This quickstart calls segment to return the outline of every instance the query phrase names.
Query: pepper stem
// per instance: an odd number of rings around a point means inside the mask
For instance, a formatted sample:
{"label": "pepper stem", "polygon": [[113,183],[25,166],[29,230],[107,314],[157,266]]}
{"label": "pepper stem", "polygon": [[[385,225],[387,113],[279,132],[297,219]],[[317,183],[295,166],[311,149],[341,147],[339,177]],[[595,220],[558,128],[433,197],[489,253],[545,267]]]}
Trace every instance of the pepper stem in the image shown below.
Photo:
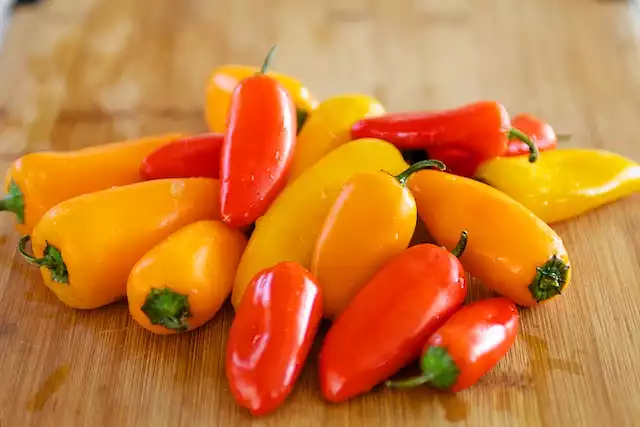
{"label": "pepper stem", "polygon": [[451,252],[452,254],[458,258],[460,258],[464,252],[466,248],[468,238],[468,234],[466,230],[462,230],[459,241]]}
{"label": "pepper stem", "polygon": [[405,186],[409,176],[418,171],[424,169],[431,167],[434,167],[443,172],[446,168],[445,164],[438,160],[430,159],[417,162],[410,166],[404,171],[395,177],[401,185]]}
{"label": "pepper stem", "polygon": [[69,283],[68,271],[66,265],[63,260],[60,250],[51,245],[47,241],[42,258],[37,258],[27,253],[25,247],[30,240],[32,236],[26,235],[19,239],[18,247],[18,251],[23,258],[29,263],[36,266],[46,268],[50,271],[52,280],[59,283],[65,284]]}
{"label": "pepper stem", "polygon": [[297,133],[299,134],[302,127],[306,121],[308,117],[308,114],[306,110],[299,108],[296,109],[297,117]]}
{"label": "pepper stem", "polygon": [[566,283],[569,267],[559,256],[553,255],[546,263],[541,266],[536,268],[537,272],[535,278],[528,288],[535,299],[539,302],[560,294]]}
{"label": "pepper stem", "polygon": [[188,300],[187,296],[175,292],[169,288],[157,289],[155,288],[150,290],[144,303],[140,309],[145,313],[152,324],[163,326],[168,329],[174,330],[179,332],[188,330],[187,318],[191,317]]}
{"label": "pepper stem", "polygon": [[276,49],[276,45],[274,45],[270,50],[265,59],[261,68],[260,73],[260,74],[264,74],[266,73],[271,61]]}
{"label": "pepper stem", "polygon": [[417,376],[402,380],[393,381],[391,380],[386,380],[384,383],[385,386],[391,388],[411,388],[426,384],[426,383],[430,382],[433,378],[432,376],[420,375],[422,376]]}
{"label": "pepper stem", "polygon": [[20,187],[16,184],[14,180],[12,179],[9,184],[8,190],[8,194],[1,199],[0,200],[0,211],[9,211],[14,213],[17,217],[18,223],[23,224],[24,222],[24,197]]}
{"label": "pepper stem", "polygon": [[531,163],[536,162],[539,156],[539,151],[536,145],[526,134],[516,128],[512,128],[507,131],[507,139],[517,139],[523,142],[528,146],[530,151],[529,154],[529,162]]}
{"label": "pepper stem", "polygon": [[460,371],[446,349],[442,347],[433,346],[429,346],[423,354],[420,364],[421,365],[422,375],[399,381],[385,381],[386,387],[399,388],[409,388],[422,385],[427,383],[433,387],[443,390],[449,389],[455,384],[460,373]]}

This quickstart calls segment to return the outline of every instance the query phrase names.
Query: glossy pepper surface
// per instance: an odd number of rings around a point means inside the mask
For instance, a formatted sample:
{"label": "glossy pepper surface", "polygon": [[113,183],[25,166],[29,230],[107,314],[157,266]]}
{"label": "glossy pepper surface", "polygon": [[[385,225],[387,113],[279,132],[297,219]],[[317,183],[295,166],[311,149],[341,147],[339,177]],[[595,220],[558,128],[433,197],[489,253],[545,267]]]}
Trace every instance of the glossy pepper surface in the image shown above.
{"label": "glossy pepper surface", "polygon": [[427,170],[416,172],[408,181],[408,185],[415,197],[419,216],[436,242],[449,248],[454,247],[460,229],[467,229],[472,238],[460,260],[467,271],[479,279],[485,286],[522,306],[532,306],[560,294],[570,282],[570,263],[566,248],[557,233],[525,207],[500,191],[478,181],[454,175]]}
{"label": "glossy pepper surface", "polygon": [[373,172],[357,174],[350,179],[330,209],[314,249],[311,265],[311,271],[317,279],[322,289],[324,313],[328,317],[333,318],[342,312],[361,287],[365,285],[383,265],[406,249],[414,233],[417,217],[415,200],[405,185],[409,175],[422,168],[431,167],[445,168],[440,162],[425,161],[412,166],[407,170],[395,177],[385,172]]}
{"label": "glossy pepper surface", "polygon": [[450,317],[429,339],[424,348],[420,363],[422,375],[417,377],[398,381],[387,381],[385,385],[398,388],[407,388],[427,384],[438,389],[454,392],[458,392],[472,386],[505,356],[515,340],[518,327],[518,311],[514,303],[505,298],[491,298],[469,304],[463,307]]}
{"label": "glossy pepper surface", "polygon": [[519,157],[506,157],[494,159],[483,164],[476,173],[477,178],[505,193],[528,208],[541,219],[549,224],[571,218],[634,193],[640,191],[640,164],[620,155],[606,151],[594,149],[558,149],[542,153],[538,162],[532,166]]}
{"label": "glossy pepper surface", "polygon": [[164,335],[195,329],[212,319],[230,294],[237,265],[247,240],[240,231],[230,228],[220,221],[203,220],[190,224],[178,230],[148,251],[134,266],[127,280],[127,297],[130,313],[135,321],[149,331]]}
{"label": "glossy pepper surface", "polygon": [[321,103],[309,118],[299,134],[290,173],[289,181],[294,180],[326,154],[337,147],[351,140],[351,128],[355,122],[366,117],[375,117],[384,113],[384,109],[378,101],[370,96],[358,94],[346,94],[329,98]]}
{"label": "glossy pepper surface", "polygon": [[[428,158],[442,160],[447,166],[447,171],[454,174],[466,177],[474,177],[478,168],[483,162],[490,160],[474,152],[465,149],[435,146],[428,149]],[[520,114],[511,118],[511,126],[525,134],[536,146],[539,152],[555,149],[559,140],[552,127],[546,123],[529,114]],[[530,149],[528,144],[513,136],[509,140],[505,152],[500,156],[525,156],[529,155]]]}
{"label": "glossy pepper surface", "polygon": [[[45,285],[51,289],[62,302],[74,308],[85,309],[96,308],[110,303],[125,296],[128,276],[136,262],[149,250],[168,236],[187,224],[201,220],[219,218],[219,184],[217,180],[206,178],[189,178],[147,181],[79,196],[60,203],[48,211],[37,224],[31,236],[27,235],[20,242],[20,251],[27,261],[39,266]],[[34,257],[25,254],[24,246],[31,238]]]}
{"label": "glossy pepper surface", "polygon": [[224,222],[234,227],[242,227],[250,224],[263,215],[285,184],[293,156],[296,139],[296,111],[290,95],[275,79],[264,74],[274,50],[272,49],[266,59],[261,72],[244,80],[236,88],[231,100],[228,126],[222,147],[220,172],[221,178],[221,216]]}
{"label": "glossy pepper surface", "polygon": [[238,403],[249,410],[253,415],[264,415],[273,411],[282,404],[291,391],[304,364],[317,330],[322,314],[322,301],[319,288],[308,271],[296,263],[286,262],[260,272],[252,281],[247,290],[237,311],[230,330],[226,350],[226,374],[231,392]]}
{"label": "glossy pepper surface", "polygon": [[393,259],[378,271],[372,279],[359,291],[343,313],[335,321],[325,337],[319,357],[319,373],[321,390],[325,399],[335,403],[344,401],[366,392],[396,372],[419,355],[422,347],[430,335],[457,309],[463,304],[467,291],[464,270],[455,255],[438,246],[430,244],[421,244],[409,248]]}
{"label": "glossy pepper surface", "polygon": [[423,148],[427,150],[439,147],[453,148],[471,153],[480,161],[503,155],[511,138],[515,137],[526,143],[530,149],[529,161],[534,162],[538,154],[537,148],[525,134],[512,127],[509,116],[503,105],[493,101],[482,101],[453,109],[435,112],[422,112],[392,113],[377,117],[364,119],[356,123],[351,130],[353,138],[371,137],[386,140],[403,149]]}
{"label": "glossy pepper surface", "polygon": [[144,158],[140,166],[140,175],[145,180],[172,178],[179,178],[202,177],[219,178],[220,156],[224,135],[211,133],[180,138],[160,146]]}
{"label": "glossy pepper surface", "polygon": [[[215,69],[210,76],[206,90],[205,103],[205,115],[210,131],[217,133],[222,133],[226,131],[229,112],[233,92],[241,81],[255,75],[260,71],[259,67],[231,64],[227,64]],[[302,83],[292,77],[272,71],[268,71],[267,75],[277,80],[279,84],[283,86],[291,96],[296,106],[298,124],[300,128],[307,117],[318,104],[309,91]]]}
{"label": "glossy pepper surface", "polygon": [[[511,126],[526,134],[536,146],[539,152],[551,150],[556,148],[558,144],[558,138],[554,130],[549,124],[530,114],[522,113],[515,116],[511,120]],[[504,156],[514,156],[527,155],[530,150],[527,144],[516,138],[511,138],[507,146]]]}
{"label": "glossy pepper surface", "polygon": [[10,211],[16,214],[17,222],[16,227],[21,234],[28,234],[48,209],[63,201],[73,197],[109,188],[138,182],[142,180],[139,174],[140,162],[151,152],[158,147],[183,135],[171,133],[134,140],[100,145],[67,152],[38,152],[25,155],[14,162],[6,173],[5,184],[6,196],[0,202],[0,210]]}
{"label": "glossy pepper surface", "polygon": [[237,307],[245,288],[253,277],[260,271],[284,261],[294,261],[306,268],[310,267],[313,250],[328,213],[346,182],[357,173],[385,171],[391,174],[398,174],[408,167],[399,151],[389,143],[373,139],[362,139],[345,144],[331,152],[283,190],[263,217],[258,220],[241,260],[234,284],[232,303]]}

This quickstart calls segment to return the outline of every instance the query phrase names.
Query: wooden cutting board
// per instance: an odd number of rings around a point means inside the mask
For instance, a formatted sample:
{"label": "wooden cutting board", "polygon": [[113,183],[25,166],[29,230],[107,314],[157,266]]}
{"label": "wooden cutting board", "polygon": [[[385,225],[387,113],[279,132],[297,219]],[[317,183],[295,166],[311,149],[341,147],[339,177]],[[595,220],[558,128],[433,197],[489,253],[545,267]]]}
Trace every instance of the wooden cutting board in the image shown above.
{"label": "wooden cutting board", "polygon": [[[213,67],[228,62],[259,64],[272,43],[280,45],[273,67],[301,78],[320,99],[343,92],[362,92],[376,95],[389,110],[448,108],[479,99],[499,99],[512,112],[526,111],[547,118],[558,132],[574,135],[566,146],[601,147],[640,160],[638,121],[640,114],[640,50],[637,5],[622,1],[568,0],[448,0],[263,0],[153,0],[46,0],[39,5],[16,12],[5,34],[0,57],[0,159],[2,170],[23,153],[46,149],[64,150],[169,131],[204,132],[202,104],[205,81]],[[640,195],[636,195],[555,227],[571,252],[575,279],[565,295],[535,310],[523,310],[519,338],[507,357],[478,385],[458,395],[435,393],[426,388],[403,392],[378,389],[349,403],[334,405],[322,402],[316,377],[316,346],[291,397],[274,415],[256,421],[234,403],[226,383],[222,355],[233,312],[228,306],[213,321],[192,333],[169,337],[152,336],[131,321],[124,302],[89,312],[73,310],[61,304],[42,284],[38,271],[22,262],[16,252],[17,235],[8,213],[0,216],[0,427],[56,426],[334,426],[637,426],[640,422]],[[473,298],[486,294],[473,284]]]}

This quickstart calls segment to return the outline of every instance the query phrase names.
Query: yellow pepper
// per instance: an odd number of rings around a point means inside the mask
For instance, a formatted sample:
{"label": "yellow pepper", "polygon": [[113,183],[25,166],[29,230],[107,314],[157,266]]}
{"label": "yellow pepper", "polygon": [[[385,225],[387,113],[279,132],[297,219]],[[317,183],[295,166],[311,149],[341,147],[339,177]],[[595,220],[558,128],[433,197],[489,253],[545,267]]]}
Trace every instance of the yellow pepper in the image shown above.
{"label": "yellow pepper", "polygon": [[631,194],[640,190],[640,164],[617,154],[597,149],[557,149],[540,153],[538,161],[532,164],[524,157],[506,157],[493,159],[481,164],[476,173],[476,178],[502,191],[528,208],[543,221],[551,223],[571,218]]}
{"label": "yellow pepper", "polygon": [[353,94],[346,94],[329,98],[321,103],[309,118],[299,133],[295,151],[289,175],[289,182],[292,182],[307,169],[312,166],[327,153],[339,146],[351,140],[351,129],[354,123],[366,117],[380,116],[385,113],[383,106],[375,99],[367,95]]}
{"label": "yellow pepper", "polygon": [[342,312],[357,293],[373,276],[384,265],[407,248],[413,236],[417,220],[416,201],[406,186],[408,176],[420,169],[434,166],[443,169],[444,165],[437,161],[428,160],[414,164],[397,177],[382,171],[361,173],[353,176],[347,183],[329,211],[313,253],[311,265],[311,271],[316,278],[322,290],[323,308],[326,317],[335,318]]}
{"label": "yellow pepper", "polygon": [[[213,132],[222,133],[226,130],[228,111],[233,91],[241,80],[256,74],[261,70],[257,67],[229,64],[216,68],[211,75],[206,89],[205,102],[205,114],[209,129]],[[309,114],[318,104],[309,91],[301,82],[289,76],[268,70],[267,74],[277,80],[290,94],[296,106],[298,113],[298,128],[300,128]]]}
{"label": "yellow pepper", "polygon": [[328,212],[347,181],[356,174],[383,170],[391,174],[398,174],[408,167],[400,152],[392,144],[376,139],[360,139],[346,144],[331,152],[284,189],[272,204],[266,214],[256,221],[256,225],[241,259],[236,276],[231,301],[236,309],[247,285],[258,272],[284,261],[294,261],[308,269],[311,263],[312,253]]}

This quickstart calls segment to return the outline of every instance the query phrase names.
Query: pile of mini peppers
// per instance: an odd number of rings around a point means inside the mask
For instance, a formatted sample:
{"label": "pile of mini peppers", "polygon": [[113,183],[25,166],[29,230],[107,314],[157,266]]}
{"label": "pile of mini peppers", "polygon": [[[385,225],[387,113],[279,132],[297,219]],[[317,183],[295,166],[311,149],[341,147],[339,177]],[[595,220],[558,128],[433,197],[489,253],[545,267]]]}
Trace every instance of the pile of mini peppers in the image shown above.
{"label": "pile of mini peppers", "polygon": [[[571,280],[572,268],[564,242],[548,224],[571,218],[640,190],[640,164],[604,150],[560,148],[552,126],[527,113],[511,117],[499,102],[483,101],[444,111],[388,113],[374,97],[358,94],[338,95],[319,103],[297,79],[269,71],[273,48],[261,68],[228,64],[213,71],[207,88],[205,108],[210,134],[164,134],[65,152],[29,153],[14,162],[7,173],[0,209],[14,213],[21,236],[17,251],[29,263],[38,266],[45,284],[65,304],[76,309],[95,309],[126,297],[132,319],[156,334],[173,334],[193,330],[213,319],[230,295],[235,314],[225,348],[225,370],[232,396],[254,415],[266,415],[280,406],[290,394],[309,353],[322,317],[332,321],[319,352],[318,371],[322,395],[328,402],[343,402],[381,385],[400,389],[424,384],[453,393],[472,386],[504,357],[516,338],[519,308],[534,307],[563,293]],[[466,304],[468,274],[477,278],[498,296]],[[418,221],[422,221],[435,242],[411,245]],[[392,378],[400,369],[417,360],[422,374],[409,378]]]}

